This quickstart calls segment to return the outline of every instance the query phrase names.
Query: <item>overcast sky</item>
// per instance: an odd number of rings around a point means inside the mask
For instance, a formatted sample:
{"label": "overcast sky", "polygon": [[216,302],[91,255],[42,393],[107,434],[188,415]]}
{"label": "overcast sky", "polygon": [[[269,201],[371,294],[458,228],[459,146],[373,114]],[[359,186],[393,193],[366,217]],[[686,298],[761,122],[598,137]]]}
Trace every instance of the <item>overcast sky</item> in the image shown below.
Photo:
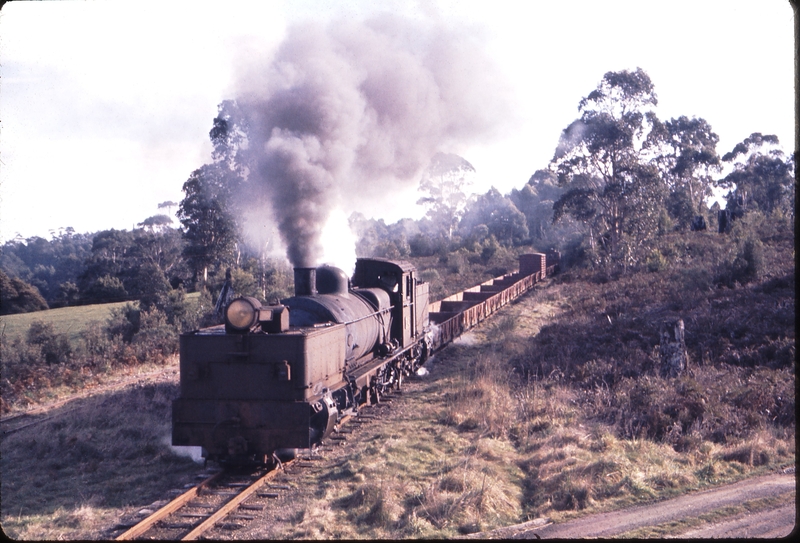
{"label": "overcast sky", "polygon": [[[246,59],[270,55],[282,40],[289,24],[302,20],[363,19],[379,9],[405,16],[473,28],[485,41],[485,49],[514,92],[509,98],[513,118],[503,135],[457,151],[477,168],[476,191],[485,192],[491,185],[506,193],[525,184],[533,172],[548,165],[562,129],[577,117],[578,101],[594,89],[607,71],[645,69],[655,85],[662,120],[682,115],[704,117],[720,137],[720,155],[754,132],[778,135],[787,155],[794,148],[794,16],[788,0],[554,1],[322,2],[198,2],[113,0],[102,2],[8,2],[0,12],[0,238],[43,236],[66,226],[85,233],[111,228],[129,229],[158,212],[158,203],[182,200],[181,187],[193,170],[211,160],[208,133],[220,102],[233,97],[236,75]],[[361,212],[393,221],[403,216],[419,217],[419,210],[380,202]]]}

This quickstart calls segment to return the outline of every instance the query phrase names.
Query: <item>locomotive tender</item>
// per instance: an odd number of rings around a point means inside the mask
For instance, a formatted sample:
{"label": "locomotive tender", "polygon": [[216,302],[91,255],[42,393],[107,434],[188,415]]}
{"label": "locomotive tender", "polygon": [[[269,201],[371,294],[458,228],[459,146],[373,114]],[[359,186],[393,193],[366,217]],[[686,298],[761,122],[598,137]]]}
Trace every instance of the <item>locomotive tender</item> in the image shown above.
{"label": "locomotive tender", "polygon": [[180,397],[173,402],[173,445],[200,446],[206,459],[234,462],[272,463],[279,449],[311,449],[329,435],[343,416],[356,413],[360,405],[377,403],[387,390],[400,386],[402,379],[417,370],[431,354],[512,299],[524,293],[555,267],[548,268],[545,254],[521,255],[520,272],[487,282],[437,302],[429,303],[429,285],[419,280],[414,267],[409,262],[358,258],[351,282],[342,270],[327,265],[316,268],[295,268],[295,295],[276,305],[265,305],[253,298],[237,298],[225,310],[225,324],[180,335]]}

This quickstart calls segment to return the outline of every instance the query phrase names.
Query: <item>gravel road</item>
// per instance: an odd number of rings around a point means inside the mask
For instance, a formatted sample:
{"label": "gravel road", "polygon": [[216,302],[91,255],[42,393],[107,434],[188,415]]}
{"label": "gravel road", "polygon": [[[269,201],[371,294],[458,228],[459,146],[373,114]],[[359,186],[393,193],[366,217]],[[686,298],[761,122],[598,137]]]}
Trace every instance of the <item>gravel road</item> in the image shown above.
{"label": "gravel road", "polygon": [[532,528],[525,525],[505,528],[480,535],[489,538],[502,538],[525,539],[548,538],[571,539],[580,538],[613,537],[636,529],[699,516],[729,506],[740,505],[749,500],[785,495],[787,503],[771,510],[738,515],[688,531],[675,537],[686,538],[727,538],[758,537],[767,538],[786,537],[795,529],[796,515],[795,489],[796,481],[794,473],[756,477],[714,489],[692,493],[679,497],[647,505],[638,506],[622,510],[593,515],[561,523]]}

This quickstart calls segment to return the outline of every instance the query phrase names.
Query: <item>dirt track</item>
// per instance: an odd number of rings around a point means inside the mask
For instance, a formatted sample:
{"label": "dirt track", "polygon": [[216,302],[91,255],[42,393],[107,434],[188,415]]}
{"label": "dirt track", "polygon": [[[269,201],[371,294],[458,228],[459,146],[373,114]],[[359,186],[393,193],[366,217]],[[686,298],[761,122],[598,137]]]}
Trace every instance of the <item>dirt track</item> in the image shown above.
{"label": "dirt track", "polygon": [[730,506],[740,505],[746,501],[785,495],[787,504],[770,510],[749,514],[741,514],[679,534],[679,538],[752,537],[772,538],[788,536],[795,529],[796,515],[795,491],[796,487],[795,473],[770,475],[752,478],[719,488],[698,492],[652,504],[611,512],[593,515],[561,523],[538,527],[529,523],[478,535],[484,538],[499,539],[503,538],[520,539],[552,538],[567,539],[598,537],[614,537],[636,529],[694,517]]}

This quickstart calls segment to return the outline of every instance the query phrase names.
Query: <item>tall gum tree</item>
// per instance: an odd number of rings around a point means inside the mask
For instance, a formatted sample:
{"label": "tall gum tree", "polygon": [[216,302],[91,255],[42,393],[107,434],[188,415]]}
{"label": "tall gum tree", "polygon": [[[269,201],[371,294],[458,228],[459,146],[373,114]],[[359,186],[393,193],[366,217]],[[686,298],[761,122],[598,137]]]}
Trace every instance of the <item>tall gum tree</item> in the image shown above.
{"label": "tall gum tree", "polygon": [[651,159],[653,150],[646,144],[648,135],[657,118],[653,112],[658,100],[650,77],[640,68],[634,71],[607,72],[595,90],[581,100],[578,107],[581,116],[563,131],[550,166],[557,172],[559,185],[566,190],[554,204],[554,222],[568,214],[588,226],[591,249],[602,249],[601,253],[624,265],[635,261],[644,241],[654,232],[665,193],[665,188]]}
{"label": "tall gum tree", "polygon": [[672,210],[672,216],[687,225],[695,215],[704,215],[704,203],[712,196],[712,188],[715,184],[714,177],[720,170],[720,159],[716,149],[719,138],[705,119],[682,116],[662,123],[657,118],[645,144],[658,155],[655,159],[661,175],[675,201],[686,201],[688,209],[682,210]]}
{"label": "tall gum tree", "polygon": [[427,208],[427,216],[439,229],[441,234],[450,240],[454,232],[465,212],[469,199],[467,192],[470,188],[472,183],[472,176],[475,172],[475,168],[466,160],[456,154],[437,153],[432,159],[428,168],[420,181],[419,191],[425,195],[419,199],[417,203]]}
{"label": "tall gum tree", "polygon": [[217,265],[224,265],[235,260],[238,237],[238,230],[234,213],[231,208],[232,192],[238,184],[238,178],[229,171],[217,164],[203,165],[193,172],[183,186],[184,197],[178,209],[178,216],[184,228],[184,238],[186,242],[184,249],[184,255],[195,275],[196,280],[202,276],[203,282],[208,282],[208,268]]}
{"label": "tall gum tree", "polygon": [[184,228],[184,255],[198,280],[202,276],[203,282],[207,282],[209,268],[226,266],[238,261],[241,251],[240,230],[242,218],[237,206],[250,166],[248,124],[235,101],[227,100],[219,104],[209,137],[213,146],[212,163],[204,165],[193,172],[183,186],[184,197],[179,206],[177,215]]}
{"label": "tall gum tree", "polygon": [[795,164],[792,157],[787,157],[779,147],[780,143],[777,136],[754,133],[735,146],[733,150],[723,156],[722,160],[731,166],[731,171],[718,184],[723,188],[731,189],[728,198],[728,206],[735,216],[740,216],[750,209],[757,208],[765,213],[770,214],[779,209],[789,216],[794,217],[795,188],[794,183]]}

